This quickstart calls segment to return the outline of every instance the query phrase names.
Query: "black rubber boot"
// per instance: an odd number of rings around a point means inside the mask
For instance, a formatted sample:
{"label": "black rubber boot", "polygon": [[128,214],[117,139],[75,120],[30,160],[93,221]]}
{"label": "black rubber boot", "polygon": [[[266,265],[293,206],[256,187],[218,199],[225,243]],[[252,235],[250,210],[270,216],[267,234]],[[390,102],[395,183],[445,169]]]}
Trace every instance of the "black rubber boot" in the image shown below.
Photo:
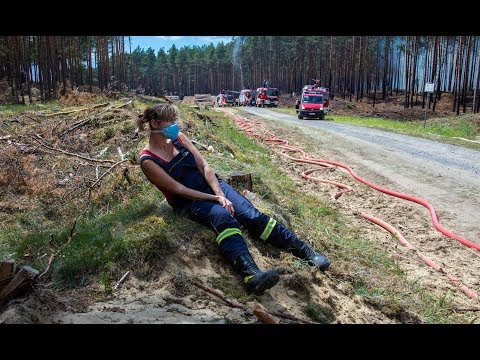
{"label": "black rubber boot", "polygon": [[234,261],[234,265],[235,269],[241,273],[243,279],[247,289],[248,294],[252,293],[259,296],[264,294],[264,291],[276,285],[279,280],[279,274],[273,270],[269,270],[262,272],[257,266],[250,254],[246,253],[241,255]]}
{"label": "black rubber boot", "polygon": [[330,260],[325,256],[317,252],[312,249],[304,242],[298,239],[289,250],[296,256],[307,261],[311,265],[316,266],[319,270],[323,272],[327,270],[330,264]]}

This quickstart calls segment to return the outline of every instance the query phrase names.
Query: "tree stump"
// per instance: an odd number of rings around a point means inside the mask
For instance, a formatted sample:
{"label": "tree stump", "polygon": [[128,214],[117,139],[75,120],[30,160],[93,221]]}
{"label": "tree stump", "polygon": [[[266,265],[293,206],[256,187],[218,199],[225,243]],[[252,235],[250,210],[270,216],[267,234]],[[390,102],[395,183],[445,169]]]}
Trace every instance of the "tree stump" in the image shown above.
{"label": "tree stump", "polygon": [[[27,287],[30,284],[38,277],[39,271],[28,266],[22,266],[12,277],[12,273],[5,278],[1,281],[2,287],[0,290],[0,307],[6,302],[14,298],[24,291]],[[11,266],[13,270],[13,266],[14,262],[4,260],[1,264],[2,270]]]}
{"label": "tree stump", "polygon": [[12,275],[15,262],[15,260],[13,259],[4,259],[0,264],[0,281],[1,281],[11,276]]}
{"label": "tree stump", "polygon": [[252,180],[251,173],[243,172],[232,172],[228,180],[228,181],[232,187],[234,187],[237,191],[241,192],[246,189],[250,191],[252,191]]}
{"label": "tree stump", "polygon": [[13,272],[14,268],[15,260],[11,259],[4,259],[0,264],[0,291],[7,285],[13,276]]}

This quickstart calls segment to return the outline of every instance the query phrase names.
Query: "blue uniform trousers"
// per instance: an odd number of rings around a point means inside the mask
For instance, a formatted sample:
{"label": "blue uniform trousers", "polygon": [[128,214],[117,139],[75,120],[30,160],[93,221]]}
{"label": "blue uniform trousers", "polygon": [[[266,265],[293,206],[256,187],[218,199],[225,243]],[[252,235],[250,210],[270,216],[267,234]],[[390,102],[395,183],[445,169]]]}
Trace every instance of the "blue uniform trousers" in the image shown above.
{"label": "blue uniform trousers", "polygon": [[249,252],[244,238],[239,230],[241,226],[247,230],[252,237],[261,239],[269,243],[282,249],[287,249],[293,246],[293,243],[300,240],[289,230],[285,226],[258,210],[250,201],[237,191],[233,187],[223,180],[219,178],[219,184],[225,195],[233,204],[235,211],[233,216],[218,203],[209,201],[192,201],[183,208],[194,219],[211,227],[217,236],[217,242],[222,253],[232,264],[237,257],[245,253]]}

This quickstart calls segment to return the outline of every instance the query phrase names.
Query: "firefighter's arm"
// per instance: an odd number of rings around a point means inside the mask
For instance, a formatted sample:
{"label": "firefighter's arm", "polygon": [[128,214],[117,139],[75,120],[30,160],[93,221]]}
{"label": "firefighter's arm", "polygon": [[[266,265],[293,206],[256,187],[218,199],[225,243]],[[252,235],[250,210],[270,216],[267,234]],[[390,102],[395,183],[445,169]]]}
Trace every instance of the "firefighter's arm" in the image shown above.
{"label": "firefighter's arm", "polygon": [[223,206],[225,203],[225,198],[221,196],[204,193],[196,190],[191,189],[176,181],[151,159],[146,159],[142,161],[141,166],[142,170],[150,182],[159,187],[167,190],[171,193],[182,197],[194,200],[204,200],[217,202]]}
{"label": "firefighter's arm", "polygon": [[225,196],[212,169],[211,168],[208,163],[193,144],[189,138],[185,135],[183,133],[179,133],[179,136],[183,143],[186,148],[194,155],[198,169],[202,174],[209,185],[216,195],[223,197],[226,201],[225,205],[221,205],[233,215],[234,211],[233,204]]}

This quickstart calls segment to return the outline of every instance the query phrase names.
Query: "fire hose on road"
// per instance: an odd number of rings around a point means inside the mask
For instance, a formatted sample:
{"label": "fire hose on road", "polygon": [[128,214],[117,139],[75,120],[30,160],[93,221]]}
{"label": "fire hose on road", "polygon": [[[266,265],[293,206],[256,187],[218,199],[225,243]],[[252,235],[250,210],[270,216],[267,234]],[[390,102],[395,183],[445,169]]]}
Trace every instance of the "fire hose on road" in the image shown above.
{"label": "fire hose on road", "polygon": [[388,231],[398,240],[410,250],[417,254],[425,263],[437,271],[441,273],[446,275],[448,279],[464,293],[469,297],[478,300],[478,294],[461,283],[456,277],[451,274],[447,272],[439,265],[429,258],[418,252],[418,250],[409,243],[403,236],[400,232],[391,225],[379,219],[367,214],[363,213],[362,212],[361,216],[374,223],[382,227]]}
{"label": "fire hose on road", "polygon": [[[347,165],[337,162],[324,159],[311,158],[302,149],[288,144],[288,140],[279,139],[264,128],[263,135],[255,131],[261,123],[257,121],[242,119],[237,116],[233,115],[236,123],[238,127],[255,137],[273,143],[280,144],[283,150],[281,154],[293,161],[318,165],[333,170],[334,166],[340,167],[346,170],[357,180],[376,190],[389,195],[417,203],[425,207],[429,210],[432,222],[436,230],[468,247],[480,251],[480,245],[476,244],[453,233],[440,225],[435,209],[429,202],[423,199],[384,188],[364,179],[358,175]],[[382,227],[388,231],[398,240],[409,249],[417,254],[424,262],[435,270],[446,275],[448,279],[464,293],[469,297],[478,300],[478,296],[476,292],[463,285],[456,277],[446,271],[439,265],[427,257],[421,254],[403,237],[401,233],[388,223],[362,212],[361,216],[370,221]],[[353,191],[353,188],[347,185],[332,181],[313,177],[310,174],[320,169],[309,169],[301,173],[302,177],[308,179],[334,185],[343,190],[332,195],[332,199],[337,200],[342,194]],[[288,155],[289,152],[299,153],[302,157],[296,157]]]}
{"label": "fire hose on road", "polygon": [[[390,195],[396,197],[421,204],[429,210],[433,224],[436,230],[449,237],[458,241],[466,246],[480,251],[480,245],[470,241],[451,232],[440,225],[435,208],[426,200],[384,188],[364,179],[358,175],[347,165],[337,162],[329,160],[312,158],[308,157],[304,151],[296,147],[288,145],[288,141],[274,137],[266,138],[260,134],[253,134],[255,137],[260,138],[266,141],[284,144],[285,149],[292,153],[292,151],[299,152],[302,156],[302,158],[297,158],[290,156],[286,156],[293,161],[315,164],[326,167],[329,164],[343,168],[346,170],[357,180],[376,190]],[[252,128],[255,122],[245,119],[240,119],[236,116],[235,120],[239,126],[247,132],[252,134],[253,132]],[[341,184],[339,185],[346,190],[345,192],[351,191],[347,185]],[[316,170],[308,170],[303,174],[306,175]],[[342,194],[336,194],[336,199]],[[330,182],[331,183],[338,186],[336,183]]]}

